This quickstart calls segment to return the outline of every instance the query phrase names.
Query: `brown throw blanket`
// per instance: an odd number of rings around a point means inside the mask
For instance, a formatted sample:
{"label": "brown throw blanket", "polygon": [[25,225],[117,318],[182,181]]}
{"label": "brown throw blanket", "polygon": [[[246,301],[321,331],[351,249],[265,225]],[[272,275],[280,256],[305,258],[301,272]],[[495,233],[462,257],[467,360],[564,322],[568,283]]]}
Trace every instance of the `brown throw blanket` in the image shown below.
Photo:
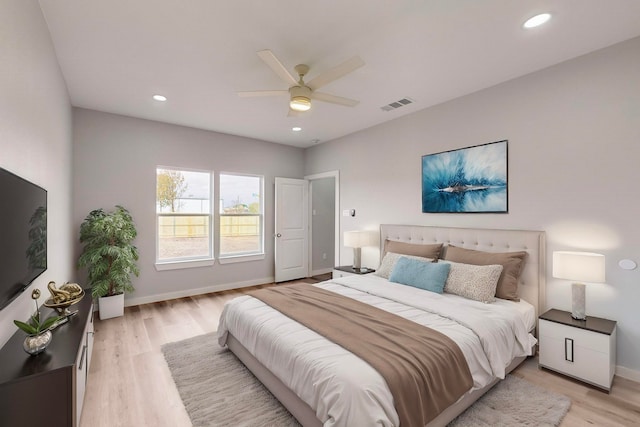
{"label": "brown throw blanket", "polygon": [[456,401],[473,386],[473,382],[468,365],[460,349],[454,341],[439,332],[383,310],[327,290],[306,284],[297,284],[266,288],[247,293],[258,299],[358,356],[378,371],[387,383],[394,399],[394,405],[398,413],[401,427],[423,427],[445,409]]}

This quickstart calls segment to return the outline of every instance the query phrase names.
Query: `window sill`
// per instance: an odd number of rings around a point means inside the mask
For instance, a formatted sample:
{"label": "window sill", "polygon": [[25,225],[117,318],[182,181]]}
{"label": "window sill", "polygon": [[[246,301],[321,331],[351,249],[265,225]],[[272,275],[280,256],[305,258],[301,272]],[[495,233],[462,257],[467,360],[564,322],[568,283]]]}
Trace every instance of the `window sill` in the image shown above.
{"label": "window sill", "polygon": [[212,257],[211,259],[195,260],[178,261],[156,262],[155,267],[157,271],[161,271],[181,269],[193,268],[213,266],[215,261]]}
{"label": "window sill", "polygon": [[256,261],[265,259],[265,253],[259,254],[236,255],[221,257],[218,258],[218,262],[221,264],[228,264],[232,263],[245,262]]}

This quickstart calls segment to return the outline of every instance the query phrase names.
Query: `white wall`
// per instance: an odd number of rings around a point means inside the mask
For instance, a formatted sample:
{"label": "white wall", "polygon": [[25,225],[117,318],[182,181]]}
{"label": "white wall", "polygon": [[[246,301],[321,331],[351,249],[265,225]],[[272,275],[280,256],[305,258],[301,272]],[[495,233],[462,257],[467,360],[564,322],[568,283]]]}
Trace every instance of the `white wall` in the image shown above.
{"label": "white wall", "polygon": [[[356,218],[341,218],[342,229],[376,229],[380,223],[389,223],[543,230],[547,232],[547,258],[548,307],[570,310],[570,282],[551,278],[551,255],[554,250],[586,250],[606,254],[607,283],[587,286],[587,314],[618,320],[618,362],[620,374],[640,379],[640,325],[638,313],[640,298],[640,269],[625,271],[616,266],[620,259],[627,258],[640,262],[640,228],[637,223],[640,207],[637,187],[640,181],[640,37],[505,83],[306,150],[305,173],[310,174],[328,170],[340,170],[341,188],[341,209],[356,208]],[[429,154],[504,139],[509,139],[509,214],[421,214],[421,155]],[[341,249],[341,264],[349,264],[352,253]],[[376,254],[368,254],[369,265],[376,267]]]}
{"label": "white wall", "polygon": [[35,311],[30,292],[36,287],[42,290],[42,295],[47,296],[46,284],[51,280],[59,282],[74,280],[75,271],[72,253],[71,198],[71,108],[65,83],[62,77],[46,25],[38,3],[34,0],[0,0],[0,110],[0,166],[48,190],[48,269],[32,285],[7,307],[0,311],[0,347],[18,330],[12,323],[13,319],[25,320]]}
{"label": "white wall", "polygon": [[[274,216],[274,177],[303,178],[303,149],[224,134],[82,109],[74,109],[74,184],[75,198],[73,220],[77,229],[87,214],[97,208],[113,209],[116,204],[122,205],[130,211],[137,225],[138,235],[135,243],[140,253],[140,278],[134,278],[135,292],[127,296],[127,304],[147,302],[235,287],[272,282],[274,274]],[[155,268],[155,224],[156,168],[160,165],[196,169],[265,175],[265,247],[266,255],[265,260],[212,266],[159,272]],[[76,242],[76,257],[80,254],[81,246]]]}

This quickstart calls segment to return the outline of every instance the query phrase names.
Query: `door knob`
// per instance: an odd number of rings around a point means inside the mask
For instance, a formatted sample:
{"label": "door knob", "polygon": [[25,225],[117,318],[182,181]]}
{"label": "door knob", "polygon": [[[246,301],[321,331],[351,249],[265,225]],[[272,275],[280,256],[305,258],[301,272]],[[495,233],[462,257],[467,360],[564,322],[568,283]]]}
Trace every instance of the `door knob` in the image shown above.
{"label": "door knob", "polygon": [[283,236],[282,235],[281,233],[277,233],[276,236],[277,237],[279,238]]}

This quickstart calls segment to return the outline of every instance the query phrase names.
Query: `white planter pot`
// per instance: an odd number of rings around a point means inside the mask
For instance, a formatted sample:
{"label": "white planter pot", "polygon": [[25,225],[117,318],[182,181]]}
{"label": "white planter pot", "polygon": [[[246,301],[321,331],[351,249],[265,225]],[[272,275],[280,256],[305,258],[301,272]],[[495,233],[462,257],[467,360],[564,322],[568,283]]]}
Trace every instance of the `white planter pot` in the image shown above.
{"label": "white planter pot", "polygon": [[107,297],[102,297],[98,298],[99,312],[100,319],[103,320],[115,317],[119,317],[124,315],[124,293],[121,294]]}

